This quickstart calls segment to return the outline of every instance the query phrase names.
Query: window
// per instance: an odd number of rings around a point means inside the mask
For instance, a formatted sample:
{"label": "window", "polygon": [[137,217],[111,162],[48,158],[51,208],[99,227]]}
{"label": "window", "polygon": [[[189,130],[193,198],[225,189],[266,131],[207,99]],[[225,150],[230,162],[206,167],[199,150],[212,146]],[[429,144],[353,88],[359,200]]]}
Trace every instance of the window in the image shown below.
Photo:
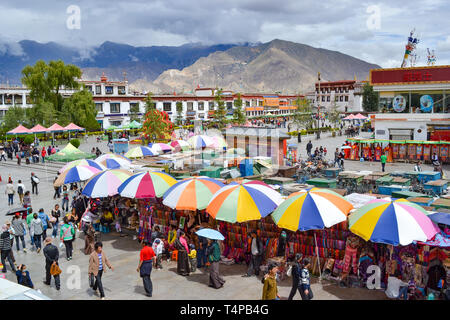
{"label": "window", "polygon": [[172,111],[172,106],[171,102],[164,102],[163,105],[163,111]]}
{"label": "window", "polygon": [[6,110],[0,110],[0,118],[3,118],[5,116],[6,112]]}
{"label": "window", "polygon": [[322,102],[326,101],[325,100],[325,96],[322,96]]}
{"label": "window", "polygon": [[92,93],[93,93],[93,90],[91,85],[87,85],[85,86],[86,90],[87,90]]}
{"label": "window", "polygon": [[345,97],[345,101],[349,101],[348,97],[349,98],[350,97],[346,96]]}
{"label": "window", "polygon": [[15,95],[14,98],[14,103],[17,105],[21,105],[22,103],[22,96],[20,95]]}
{"label": "window", "polygon": [[246,102],[245,100],[245,105],[246,107],[250,107],[250,102],[248,99]]}
{"label": "window", "polygon": [[5,94],[4,99],[5,104],[10,105],[12,104],[12,95],[10,94]]}
{"label": "window", "polygon": [[[199,111],[203,111],[204,109],[204,102],[198,102],[198,109]],[[200,115],[199,116],[200,118]],[[203,116],[202,117],[203,119]]]}
{"label": "window", "polygon": [[258,106],[262,106],[263,105],[263,101],[262,100],[258,100]]}
{"label": "window", "polygon": [[208,102],[209,110],[212,111],[214,110],[214,102]]}
{"label": "window", "polygon": [[122,122],[123,121],[110,121],[110,124],[114,126],[121,126]]}
{"label": "window", "polygon": [[101,87],[102,86],[98,85],[97,84],[95,94],[99,94],[100,96],[101,92]]}
{"label": "window", "polygon": [[103,112],[103,104],[101,103],[95,103],[96,110],[99,112]]}
{"label": "window", "polygon": [[342,102],[343,100],[343,96],[341,94],[339,101]]}
{"label": "window", "polygon": [[126,93],[125,86],[118,86],[118,94],[121,95],[125,95]]}
{"label": "window", "polygon": [[203,113],[199,113],[198,116],[199,119],[204,119],[204,114]]}
{"label": "window", "polygon": [[187,111],[193,111],[193,102],[187,102]]}
{"label": "window", "polygon": [[327,102],[330,102],[330,96],[327,96]]}
{"label": "window", "polygon": [[105,89],[106,94],[113,94],[113,86],[106,86]]}
{"label": "window", "polygon": [[120,103],[110,103],[110,112],[113,113],[120,113]]}
{"label": "window", "polygon": [[231,110],[233,106],[232,102],[226,102],[226,106],[228,110]]}
{"label": "window", "polygon": [[27,105],[32,104],[32,101],[30,96],[28,95],[26,95],[26,103]]}

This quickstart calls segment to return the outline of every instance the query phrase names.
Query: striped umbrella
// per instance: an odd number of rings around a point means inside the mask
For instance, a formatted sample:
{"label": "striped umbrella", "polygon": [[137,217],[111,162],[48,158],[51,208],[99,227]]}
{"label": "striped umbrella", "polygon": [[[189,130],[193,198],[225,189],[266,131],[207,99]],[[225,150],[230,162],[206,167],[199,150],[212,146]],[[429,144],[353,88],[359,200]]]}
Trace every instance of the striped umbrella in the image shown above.
{"label": "striped umbrella", "polygon": [[368,241],[395,245],[407,245],[415,241],[420,241],[425,242],[434,237],[438,231],[435,226],[427,215],[426,211],[421,207],[404,199],[400,199],[392,201],[381,199],[377,199],[369,202],[365,205],[357,210],[349,216],[349,230]]}
{"label": "striped umbrella", "polygon": [[55,188],[65,184],[73,183],[82,181],[86,181],[96,174],[102,172],[102,170],[96,168],[91,166],[78,165],[68,169],[62,172],[55,181],[54,184]]}
{"label": "striped umbrella", "polygon": [[160,154],[164,154],[162,153],[173,151],[173,149],[170,145],[163,143],[149,143],[149,146],[151,150],[155,152]]}
{"label": "striped umbrella", "polygon": [[353,208],[352,204],[338,194],[330,190],[326,189],[313,188],[309,190],[304,190],[291,194],[271,215],[274,221],[279,227],[294,231],[298,230],[303,231],[315,229],[321,229],[330,227],[347,219],[347,215]]}
{"label": "striped umbrella", "polygon": [[254,184],[261,185],[274,189],[269,185],[260,180],[256,180],[242,179],[244,180],[237,181],[233,181],[228,185],[237,184]]}
{"label": "striped umbrella", "polygon": [[78,159],[80,160],[75,160],[68,163],[62,167],[59,171],[59,173],[61,173],[67,170],[76,166],[88,166],[93,167],[101,171],[107,169],[103,165],[93,160],[85,159]]}
{"label": "striped umbrella", "polygon": [[131,162],[131,160],[124,156],[119,154],[111,153],[106,153],[101,155],[97,158],[94,160],[100,163],[105,160],[108,159],[114,159],[118,158],[126,160],[130,162]]}
{"label": "striped umbrella", "polygon": [[163,197],[163,204],[173,209],[182,210],[190,210],[192,211],[205,209],[207,206],[214,193],[218,191],[224,184],[214,179],[206,177],[191,177],[178,182],[166,191]]}
{"label": "striped umbrella", "polygon": [[199,149],[207,147],[211,147],[213,146],[215,142],[214,141],[211,137],[204,135],[197,135],[190,137],[187,141],[191,147],[191,148],[195,149]]}
{"label": "striped umbrella", "polygon": [[118,158],[112,158],[106,159],[100,162],[100,163],[108,169],[124,169],[128,170],[131,168],[131,164],[130,161],[120,158],[116,157]]}
{"label": "striped umbrella", "polygon": [[163,172],[151,171],[141,172],[130,177],[122,183],[118,190],[119,194],[123,197],[132,198],[149,198],[162,197],[167,190],[172,186],[178,182],[175,179],[169,175]]}
{"label": "striped umbrella", "polygon": [[205,211],[217,220],[226,221],[231,223],[248,221],[253,220],[259,220],[265,217],[276,209],[283,201],[281,195],[270,187],[257,184],[232,184],[222,188],[214,194]]}
{"label": "striped umbrella", "polygon": [[83,194],[92,198],[100,198],[112,196],[117,195],[119,186],[128,178],[133,174],[128,171],[120,169],[113,169],[111,170],[107,170],[97,174],[88,180],[82,192]]}
{"label": "striped umbrella", "polygon": [[131,158],[141,158],[147,156],[153,156],[158,155],[158,153],[148,147],[144,146],[139,146],[129,150],[125,155],[126,157]]}
{"label": "striped umbrella", "polygon": [[224,138],[223,138],[219,136],[214,136],[212,137],[213,143],[211,147],[215,149],[223,150],[223,148],[227,148],[228,145]]}
{"label": "striped umbrella", "polygon": [[178,152],[182,151],[186,151],[190,149],[190,147],[189,143],[183,140],[174,140],[176,141],[172,141],[170,145],[174,148],[174,151]]}

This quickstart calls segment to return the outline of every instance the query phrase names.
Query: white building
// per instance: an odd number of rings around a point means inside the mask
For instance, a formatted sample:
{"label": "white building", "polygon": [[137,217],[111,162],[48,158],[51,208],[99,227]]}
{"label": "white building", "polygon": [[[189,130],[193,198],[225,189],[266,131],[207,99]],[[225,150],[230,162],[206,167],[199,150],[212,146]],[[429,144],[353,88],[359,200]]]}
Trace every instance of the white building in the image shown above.
{"label": "white building", "polygon": [[359,82],[355,80],[340,80],[342,81],[326,82],[315,82],[315,94],[314,99],[311,94],[307,95],[308,99],[314,102],[313,106],[317,106],[317,101],[321,110],[328,111],[336,104],[339,111],[347,113],[357,113],[363,111],[362,106],[362,88],[365,82]]}

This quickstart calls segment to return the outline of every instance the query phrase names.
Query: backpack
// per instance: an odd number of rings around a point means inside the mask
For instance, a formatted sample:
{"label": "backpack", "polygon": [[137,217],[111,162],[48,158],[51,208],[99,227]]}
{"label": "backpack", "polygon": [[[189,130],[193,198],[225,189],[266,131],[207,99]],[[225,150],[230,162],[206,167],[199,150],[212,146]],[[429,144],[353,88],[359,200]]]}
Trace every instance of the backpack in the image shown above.
{"label": "backpack", "polygon": [[23,194],[23,187],[22,186],[18,186],[18,191],[17,189],[18,194]]}

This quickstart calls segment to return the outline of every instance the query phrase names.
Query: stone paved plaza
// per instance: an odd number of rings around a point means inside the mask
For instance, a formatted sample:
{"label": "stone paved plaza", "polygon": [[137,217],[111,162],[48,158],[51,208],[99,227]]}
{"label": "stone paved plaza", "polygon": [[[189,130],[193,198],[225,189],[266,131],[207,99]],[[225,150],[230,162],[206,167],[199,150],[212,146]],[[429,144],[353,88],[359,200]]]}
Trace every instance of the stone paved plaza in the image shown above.
{"label": "stone paved plaza", "polygon": [[[245,265],[220,266],[221,272],[226,281],[224,288],[217,290],[208,287],[208,271],[198,270],[187,278],[176,274],[176,263],[164,261],[162,270],[152,271],[152,277],[154,288],[153,299],[249,299],[256,300],[261,298],[262,290],[262,285],[258,278],[241,278],[247,269]],[[41,290],[44,294],[54,299],[99,299],[88,286],[88,256],[83,254],[84,242],[84,237],[81,233],[77,233],[74,248],[73,260],[66,261],[64,247],[60,249],[60,265],[63,272],[61,276],[62,284],[60,292],[56,291],[53,280],[51,287],[44,285],[43,281],[45,274],[43,252],[39,254],[30,250],[26,253],[13,250],[18,264],[26,264],[36,288]],[[139,243],[130,236],[120,237],[115,231],[102,236],[105,251],[115,270],[108,270],[103,277],[103,282],[107,299],[150,299],[145,296],[142,281],[136,269],[139,261]],[[314,278],[312,288],[316,299],[385,299],[384,291],[370,291],[366,289],[343,288],[325,281],[319,282]],[[28,190],[31,190],[30,175],[33,170],[23,163],[19,168],[14,160],[0,163],[0,174],[2,178],[0,190],[0,201],[3,205],[3,209],[0,215],[0,224],[12,218],[4,215],[8,211],[7,196],[4,191],[8,175],[12,177],[15,187],[18,180],[22,180]],[[60,204],[60,200],[53,200],[53,188],[52,183],[56,168],[43,169],[35,172],[41,180],[38,196],[32,196],[32,205],[35,211],[42,207],[48,215],[56,202]],[[323,135],[321,140],[312,139],[314,147],[322,145],[326,146],[329,151],[329,158],[336,145],[341,145],[346,137],[339,137],[333,138]],[[346,161],[346,170],[369,170],[380,171],[379,163],[361,163],[354,161]],[[103,153],[107,151],[106,142],[96,143],[93,137],[87,143],[83,143],[80,148],[88,153],[93,146],[99,146]],[[286,300],[291,287],[291,279],[287,278],[279,284],[279,295]],[[388,164],[386,168],[388,172],[398,170],[412,170],[412,165],[404,164]],[[308,140],[304,138],[298,149],[302,154],[306,153],[305,146]],[[10,270],[8,264],[7,280],[16,281],[16,277]],[[29,235],[26,235],[28,249],[30,248]],[[449,167],[445,168],[447,178],[449,173]],[[55,239],[54,244],[59,245],[59,239]],[[18,203],[18,198],[16,194],[14,203]],[[425,166],[425,170],[429,170],[431,166]],[[298,294],[294,299],[301,299]]]}

